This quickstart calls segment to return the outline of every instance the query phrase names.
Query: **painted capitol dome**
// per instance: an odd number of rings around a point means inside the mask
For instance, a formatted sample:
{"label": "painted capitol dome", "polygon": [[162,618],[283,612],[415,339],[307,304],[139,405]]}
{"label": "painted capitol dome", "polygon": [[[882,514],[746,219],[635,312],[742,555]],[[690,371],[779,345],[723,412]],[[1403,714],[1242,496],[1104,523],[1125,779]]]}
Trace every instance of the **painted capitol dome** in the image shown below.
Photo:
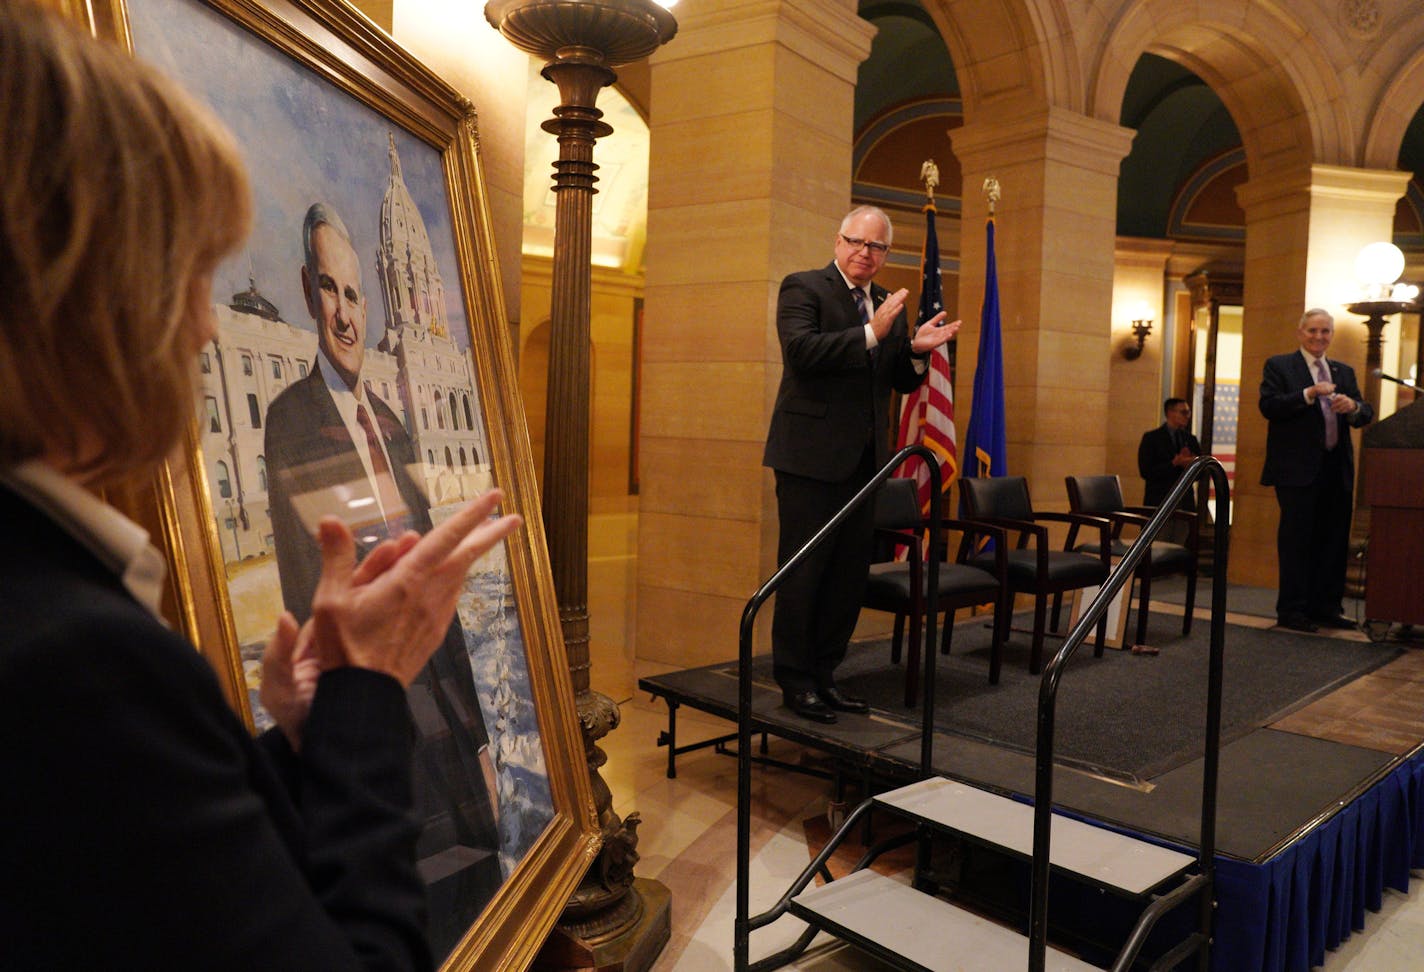
{"label": "painted capitol dome", "polygon": [[392,341],[391,334],[404,336],[408,329],[425,330],[440,336],[448,336],[444,285],[433,255],[425,223],[405,184],[393,136],[389,136],[390,176],[381,206],[381,234],[377,263],[388,323],[387,341]]}

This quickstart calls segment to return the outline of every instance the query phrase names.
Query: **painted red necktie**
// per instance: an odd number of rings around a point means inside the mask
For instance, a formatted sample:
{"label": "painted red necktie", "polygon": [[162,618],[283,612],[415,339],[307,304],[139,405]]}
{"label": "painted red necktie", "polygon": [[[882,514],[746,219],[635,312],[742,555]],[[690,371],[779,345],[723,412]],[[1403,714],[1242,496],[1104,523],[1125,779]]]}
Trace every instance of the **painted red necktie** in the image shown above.
{"label": "painted red necktie", "polygon": [[378,494],[383,510],[385,521],[389,524],[397,522],[404,514],[405,508],[374,424],[364,404],[358,403],[356,415],[358,423],[365,433]]}

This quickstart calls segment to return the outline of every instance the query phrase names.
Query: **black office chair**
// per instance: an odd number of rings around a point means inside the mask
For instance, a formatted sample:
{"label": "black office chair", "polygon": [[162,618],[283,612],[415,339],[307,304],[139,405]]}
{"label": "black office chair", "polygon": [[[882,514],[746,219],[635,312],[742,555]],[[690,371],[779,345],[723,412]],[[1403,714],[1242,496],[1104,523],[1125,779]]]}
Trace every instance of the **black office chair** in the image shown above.
{"label": "black office chair", "polygon": [[[1073,513],[1037,512],[1033,509],[1025,477],[1007,477],[963,478],[959,481],[968,521],[998,526],[1017,537],[1016,546],[1007,553],[1008,580],[1012,591],[1034,595],[1035,605],[1029,672],[1037,675],[1042,669],[1042,649],[1049,596],[1104,583],[1109,571],[1110,521]],[[1051,549],[1047,530],[1042,521],[1058,521],[1099,530],[1103,549],[1099,556]],[[1094,657],[1102,657],[1106,632],[1106,615],[1098,623]],[[997,551],[971,557],[968,563],[984,567]]]}
{"label": "black office chair", "polygon": [[[1152,579],[1179,574],[1186,575],[1186,588],[1183,635],[1190,634],[1197,579],[1199,537],[1196,513],[1178,509],[1173,514],[1174,518],[1187,526],[1187,538],[1185,544],[1159,540],[1153,542],[1134,575],[1139,601],[1135,642],[1141,645],[1145,640]],[[1121,537],[1124,527],[1132,527],[1139,531],[1157,511],[1155,507],[1130,507],[1125,504],[1118,476],[1114,475],[1065,476],[1071,511],[1107,519],[1112,523],[1110,549],[1113,558],[1124,556],[1131,542]],[[1077,543],[1078,526],[1069,529],[1066,548],[1082,553],[1099,554],[1100,542]],[[1126,609],[1131,610],[1130,591]]]}
{"label": "black office chair", "polygon": [[[862,606],[895,614],[891,661],[899,664],[906,617],[911,619],[905,686],[905,705],[913,708],[918,701],[922,628],[927,615],[925,603],[929,577],[924,560],[924,540],[929,522],[921,514],[916,483],[908,478],[887,479],[875,497],[876,534],[886,559],[872,563]],[[993,527],[975,527],[953,518],[943,519],[944,528],[965,531],[956,560],[939,564],[937,591],[931,610],[945,613],[940,653],[949,654],[956,609],[990,603],[995,605],[989,672],[990,684],[999,681],[1002,647],[1010,623],[1010,600],[1005,582],[1007,558],[1001,554],[1006,544],[1004,531]],[[975,536],[995,537],[1001,555],[985,567],[968,565],[962,561],[973,549]],[[892,560],[896,546],[908,547],[908,559],[901,561]]]}

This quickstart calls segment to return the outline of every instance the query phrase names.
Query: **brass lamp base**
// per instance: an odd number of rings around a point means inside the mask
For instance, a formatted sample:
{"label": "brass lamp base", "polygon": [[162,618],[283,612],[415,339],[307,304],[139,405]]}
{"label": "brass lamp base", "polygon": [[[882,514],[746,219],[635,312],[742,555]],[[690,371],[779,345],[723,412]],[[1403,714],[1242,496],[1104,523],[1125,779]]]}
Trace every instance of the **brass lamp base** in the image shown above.
{"label": "brass lamp base", "polygon": [[573,928],[562,923],[556,926],[535,958],[532,968],[536,972],[646,972],[653,964],[669,939],[671,930],[670,891],[660,881],[637,877],[626,897],[641,901],[642,914],[636,923],[612,936],[586,939],[579,937]]}

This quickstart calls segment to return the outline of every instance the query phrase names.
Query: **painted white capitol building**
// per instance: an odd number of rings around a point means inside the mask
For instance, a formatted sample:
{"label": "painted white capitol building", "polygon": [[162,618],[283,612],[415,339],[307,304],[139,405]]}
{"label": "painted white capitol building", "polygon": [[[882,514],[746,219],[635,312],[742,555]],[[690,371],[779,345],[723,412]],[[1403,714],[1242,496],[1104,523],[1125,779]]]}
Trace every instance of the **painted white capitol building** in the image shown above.
{"label": "painted white capitol building", "polygon": [[[489,454],[470,353],[459,349],[450,337],[445,287],[432,252],[425,224],[405,185],[393,138],[389,146],[390,176],[381,204],[379,245],[373,260],[385,313],[385,336],[378,347],[366,349],[362,379],[400,416],[422,462],[415,481],[425,483],[434,508],[472,495],[490,484]],[[289,324],[251,281],[248,290],[215,307],[219,336],[202,351],[201,448],[224,562],[229,564],[273,553],[273,541],[269,514],[263,426],[268,406],[286,386],[307,376],[314,365],[317,338],[313,329]],[[374,300],[367,314],[374,317]]]}

